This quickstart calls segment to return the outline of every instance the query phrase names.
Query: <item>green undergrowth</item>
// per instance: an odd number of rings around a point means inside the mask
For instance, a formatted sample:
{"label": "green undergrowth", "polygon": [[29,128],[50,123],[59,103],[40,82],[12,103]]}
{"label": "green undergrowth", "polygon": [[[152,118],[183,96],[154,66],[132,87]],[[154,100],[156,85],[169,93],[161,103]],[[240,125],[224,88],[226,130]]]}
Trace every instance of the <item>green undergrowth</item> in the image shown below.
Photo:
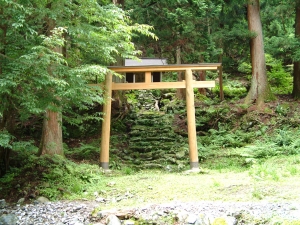
{"label": "green undergrowth", "polygon": [[81,163],[75,163],[59,155],[49,156],[45,155],[45,156],[38,157],[34,155],[30,155],[25,158],[21,168],[11,168],[9,173],[0,179],[2,195],[5,192],[8,196],[10,191],[16,189],[13,197],[17,199],[23,197],[30,201],[31,196],[39,195],[47,197],[52,200],[63,199],[75,199],[82,195],[85,190],[91,188],[92,185],[96,185],[100,187],[104,185],[101,181],[100,171],[98,165],[93,165]]}
{"label": "green undergrowth", "polygon": [[90,159],[88,160],[95,159],[96,162],[99,155],[99,144],[100,142],[98,140],[87,143],[83,143],[82,141],[78,147],[70,148],[65,144],[64,147],[64,152],[66,156],[76,160],[79,160]]}
{"label": "green undergrowth", "polygon": [[[187,168],[181,171],[171,171],[166,167],[154,170],[135,170],[130,164],[119,161],[119,168],[115,168],[109,173],[104,173],[97,165],[84,162],[76,163],[64,157],[58,156],[46,156],[38,157],[31,155],[25,160],[22,168],[11,168],[10,172],[0,179],[1,187],[1,198],[9,196],[10,191],[15,189],[15,201],[24,196],[28,202],[33,201],[32,195],[42,195],[52,200],[69,199],[87,199],[94,200],[99,197],[107,200],[104,208],[141,205],[148,203],[161,203],[175,200],[190,201],[205,200],[244,201],[276,198],[277,185],[283,188],[285,183],[294,186],[300,175],[300,155],[278,156],[267,157],[247,164],[243,164],[244,157],[238,157],[236,152],[236,156],[229,157],[221,154],[215,158],[215,161],[209,160],[200,163],[202,170],[198,173],[192,174],[186,173]],[[278,199],[295,198],[289,191],[285,191],[285,195]],[[270,186],[275,188],[269,190]]]}
{"label": "green undergrowth", "polygon": [[252,162],[252,166],[249,169],[249,174],[256,179],[261,180],[268,180],[281,181],[288,177],[296,176],[300,174],[300,155],[298,154],[299,155],[287,156],[276,156],[268,158],[268,159],[257,161]]}
{"label": "green undergrowth", "polygon": [[[209,130],[208,135],[198,138],[199,159],[205,164],[209,161],[209,163],[212,163],[212,159],[217,162],[222,163],[222,158],[226,158],[224,168],[228,168],[231,163],[237,164],[239,160],[241,165],[251,165],[252,162],[261,161],[274,156],[278,156],[282,157],[290,155],[296,155],[300,154],[300,141],[299,139],[300,131],[299,127],[289,127],[285,126],[275,129],[271,134],[266,130],[266,126],[260,126],[262,127],[254,132],[244,132],[241,130],[237,130],[233,132],[225,130]],[[216,165],[212,165],[211,167]]]}
{"label": "green undergrowth", "polygon": [[[98,165],[100,148],[100,139],[82,141],[72,145],[65,144],[65,157],[57,156],[48,156],[36,157],[37,147],[31,141],[16,142],[12,143],[13,154],[11,158],[10,169],[6,175],[0,178],[0,198],[9,199],[14,202],[23,197],[29,202],[33,200],[35,196],[42,195],[52,200],[67,199],[94,199],[98,197],[108,199],[106,207],[112,207],[178,200],[190,201],[203,200],[245,201],[258,200],[292,200],[297,199],[298,193],[287,188],[281,194],[278,187],[290,186],[297,186],[300,175],[300,111],[298,102],[287,102],[278,100],[278,102],[268,103],[265,110],[261,112],[249,111],[249,106],[229,101],[218,104],[214,102],[204,103],[196,107],[197,139],[198,151],[201,173],[191,174],[184,173],[189,169],[188,142],[185,125],[186,115],[184,111],[175,112],[163,116],[178,119],[175,123],[168,123],[169,130],[174,125],[174,136],[172,140],[174,153],[168,155],[171,160],[165,160],[155,169],[151,169],[141,166],[152,163],[148,158],[137,168],[128,155],[129,140],[134,140],[134,135],[126,133],[126,129],[112,130],[110,154],[110,164],[111,173],[104,173]],[[158,134],[164,127],[164,123],[155,123],[159,128],[154,132]],[[161,150],[154,149],[150,151],[152,157]],[[153,138],[146,131],[144,140]],[[144,129],[152,122],[140,116],[147,123]],[[166,146],[167,141],[160,137],[160,142]],[[177,162],[180,157],[180,164],[172,163],[173,156]],[[8,139],[3,135],[1,142],[6,143]],[[181,138],[175,142],[177,135]]]}
{"label": "green undergrowth", "polygon": [[[223,83],[223,93],[225,98],[230,99],[239,99],[245,97],[247,94],[247,90],[243,83],[238,81],[232,81],[228,80]],[[212,89],[213,93],[214,93],[219,96],[220,92],[220,85],[218,84],[217,86]]]}

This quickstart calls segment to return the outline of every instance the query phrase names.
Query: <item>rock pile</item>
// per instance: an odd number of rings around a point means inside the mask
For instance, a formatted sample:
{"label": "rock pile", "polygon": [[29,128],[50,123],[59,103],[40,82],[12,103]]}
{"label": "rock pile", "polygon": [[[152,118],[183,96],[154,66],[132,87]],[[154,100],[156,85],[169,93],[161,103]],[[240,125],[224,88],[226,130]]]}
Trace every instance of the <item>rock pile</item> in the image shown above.
{"label": "rock pile", "polygon": [[207,202],[198,202],[190,203],[174,202],[166,204],[156,204],[143,207],[129,209],[115,210],[98,210],[102,205],[93,201],[68,201],[40,203],[36,202],[32,204],[22,205],[7,205],[4,200],[0,200],[0,225],[48,225],[52,224],[61,225],[130,225],[138,224],[149,225],[208,225],[263,224],[299,224],[300,218],[300,203],[269,203],[265,202],[253,203],[249,202],[247,203]]}
{"label": "rock pile", "polygon": [[[116,221],[117,218],[133,218],[141,222],[137,224],[154,225],[154,224],[161,225],[170,225],[174,224],[179,225],[225,225],[274,224],[300,224],[300,204],[282,203],[269,203],[265,202],[255,203],[247,202],[249,203],[242,203],[210,202],[203,202],[187,203],[177,202],[159,205],[152,205],[128,211],[127,213],[123,211],[108,211],[98,212],[102,215],[108,214],[109,218],[113,218],[115,219],[110,221]],[[135,220],[119,220],[120,224],[130,224]],[[114,225],[118,223],[112,223],[109,225]]]}

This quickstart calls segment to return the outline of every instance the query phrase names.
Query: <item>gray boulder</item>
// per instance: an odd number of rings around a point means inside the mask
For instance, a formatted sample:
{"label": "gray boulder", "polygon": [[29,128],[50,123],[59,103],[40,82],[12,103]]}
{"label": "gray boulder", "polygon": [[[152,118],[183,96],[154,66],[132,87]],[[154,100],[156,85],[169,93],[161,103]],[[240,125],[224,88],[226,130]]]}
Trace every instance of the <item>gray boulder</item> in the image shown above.
{"label": "gray boulder", "polygon": [[5,199],[0,199],[0,208],[4,208],[6,206],[6,202]]}
{"label": "gray boulder", "polygon": [[106,220],[106,225],[121,225],[121,221],[119,220],[117,216],[113,215],[109,215]]}
{"label": "gray boulder", "polygon": [[45,197],[40,196],[40,198],[39,196],[36,200],[40,203],[46,203],[51,201]]}
{"label": "gray boulder", "polygon": [[16,225],[17,223],[17,216],[16,216],[13,214],[5,214],[1,216],[0,219],[0,224],[3,225]]}

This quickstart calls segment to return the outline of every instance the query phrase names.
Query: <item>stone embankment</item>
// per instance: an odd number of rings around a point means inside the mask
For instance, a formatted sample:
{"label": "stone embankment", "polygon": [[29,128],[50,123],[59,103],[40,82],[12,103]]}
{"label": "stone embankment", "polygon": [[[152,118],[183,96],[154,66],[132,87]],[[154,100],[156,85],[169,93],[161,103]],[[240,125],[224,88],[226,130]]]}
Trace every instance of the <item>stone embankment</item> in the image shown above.
{"label": "stone embankment", "polygon": [[165,204],[154,204],[142,207],[118,210],[101,210],[105,203],[101,203],[94,201],[68,201],[50,202],[43,200],[43,203],[35,201],[31,204],[26,204],[22,205],[18,204],[8,205],[4,200],[0,200],[0,225],[48,225],[52,224],[59,225],[132,225],[136,224],[179,225],[220,225],[251,224],[300,224],[300,203],[287,203],[249,202],[245,203],[237,202],[233,203],[223,202],[210,202],[206,201],[190,203],[176,202]]}

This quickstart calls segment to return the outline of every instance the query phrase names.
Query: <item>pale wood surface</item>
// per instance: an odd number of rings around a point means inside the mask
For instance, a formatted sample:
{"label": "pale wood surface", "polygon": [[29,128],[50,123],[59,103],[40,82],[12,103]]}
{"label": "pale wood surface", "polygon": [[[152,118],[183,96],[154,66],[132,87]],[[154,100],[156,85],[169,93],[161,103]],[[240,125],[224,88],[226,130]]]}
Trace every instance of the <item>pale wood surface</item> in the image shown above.
{"label": "pale wood surface", "polygon": [[[148,89],[161,89],[180,88],[186,88],[186,82],[184,81],[179,81],[177,82],[159,82],[139,83],[113,83],[112,86],[112,90],[129,90]],[[191,84],[193,88],[208,88],[215,87],[215,81],[192,81],[192,84]]]}
{"label": "pale wood surface", "polygon": [[196,133],[195,110],[194,103],[194,101],[193,80],[192,79],[192,71],[191,69],[187,69],[185,74],[186,82],[186,99],[187,113],[188,131],[189,151],[190,160],[190,164],[194,167],[199,167],[198,162],[197,138]]}
{"label": "pale wood surface", "polygon": [[151,72],[146,72],[145,75],[145,82],[146,84],[151,83]]}
{"label": "pale wood surface", "polygon": [[[110,132],[111,110],[111,98],[112,90],[122,90],[145,89],[158,89],[181,88],[186,88],[186,101],[187,109],[188,133],[190,164],[192,169],[199,168],[197,144],[196,127],[195,117],[194,96],[193,88],[204,88],[215,87],[215,81],[194,81],[192,73],[193,70],[219,70],[220,81],[221,83],[222,69],[221,63],[205,63],[200,64],[167,65],[159,66],[145,66],[109,67],[109,69],[117,73],[136,72],[145,72],[145,83],[112,83],[112,74],[107,74],[105,81],[105,93],[106,103],[103,108],[103,119],[102,126],[101,143],[100,164],[104,169],[108,169],[109,155]],[[151,82],[151,72],[164,72],[166,71],[185,71],[186,77],[186,81],[170,82]],[[100,86],[104,84],[96,84]]]}
{"label": "pale wood surface", "polygon": [[105,81],[105,103],[103,107],[103,114],[104,112],[102,124],[101,142],[100,163],[103,169],[108,169],[109,155],[110,136],[111,116],[111,105],[112,85],[112,74],[108,73],[106,76]]}
{"label": "pale wood surface", "polygon": [[185,71],[186,69],[197,70],[216,70],[223,64],[219,63],[202,63],[200,64],[183,64],[179,65],[175,64],[168,65],[150,66],[125,66],[127,67],[122,66],[122,67],[115,66],[107,67],[111,70],[118,73],[135,72],[156,72],[175,71]]}

